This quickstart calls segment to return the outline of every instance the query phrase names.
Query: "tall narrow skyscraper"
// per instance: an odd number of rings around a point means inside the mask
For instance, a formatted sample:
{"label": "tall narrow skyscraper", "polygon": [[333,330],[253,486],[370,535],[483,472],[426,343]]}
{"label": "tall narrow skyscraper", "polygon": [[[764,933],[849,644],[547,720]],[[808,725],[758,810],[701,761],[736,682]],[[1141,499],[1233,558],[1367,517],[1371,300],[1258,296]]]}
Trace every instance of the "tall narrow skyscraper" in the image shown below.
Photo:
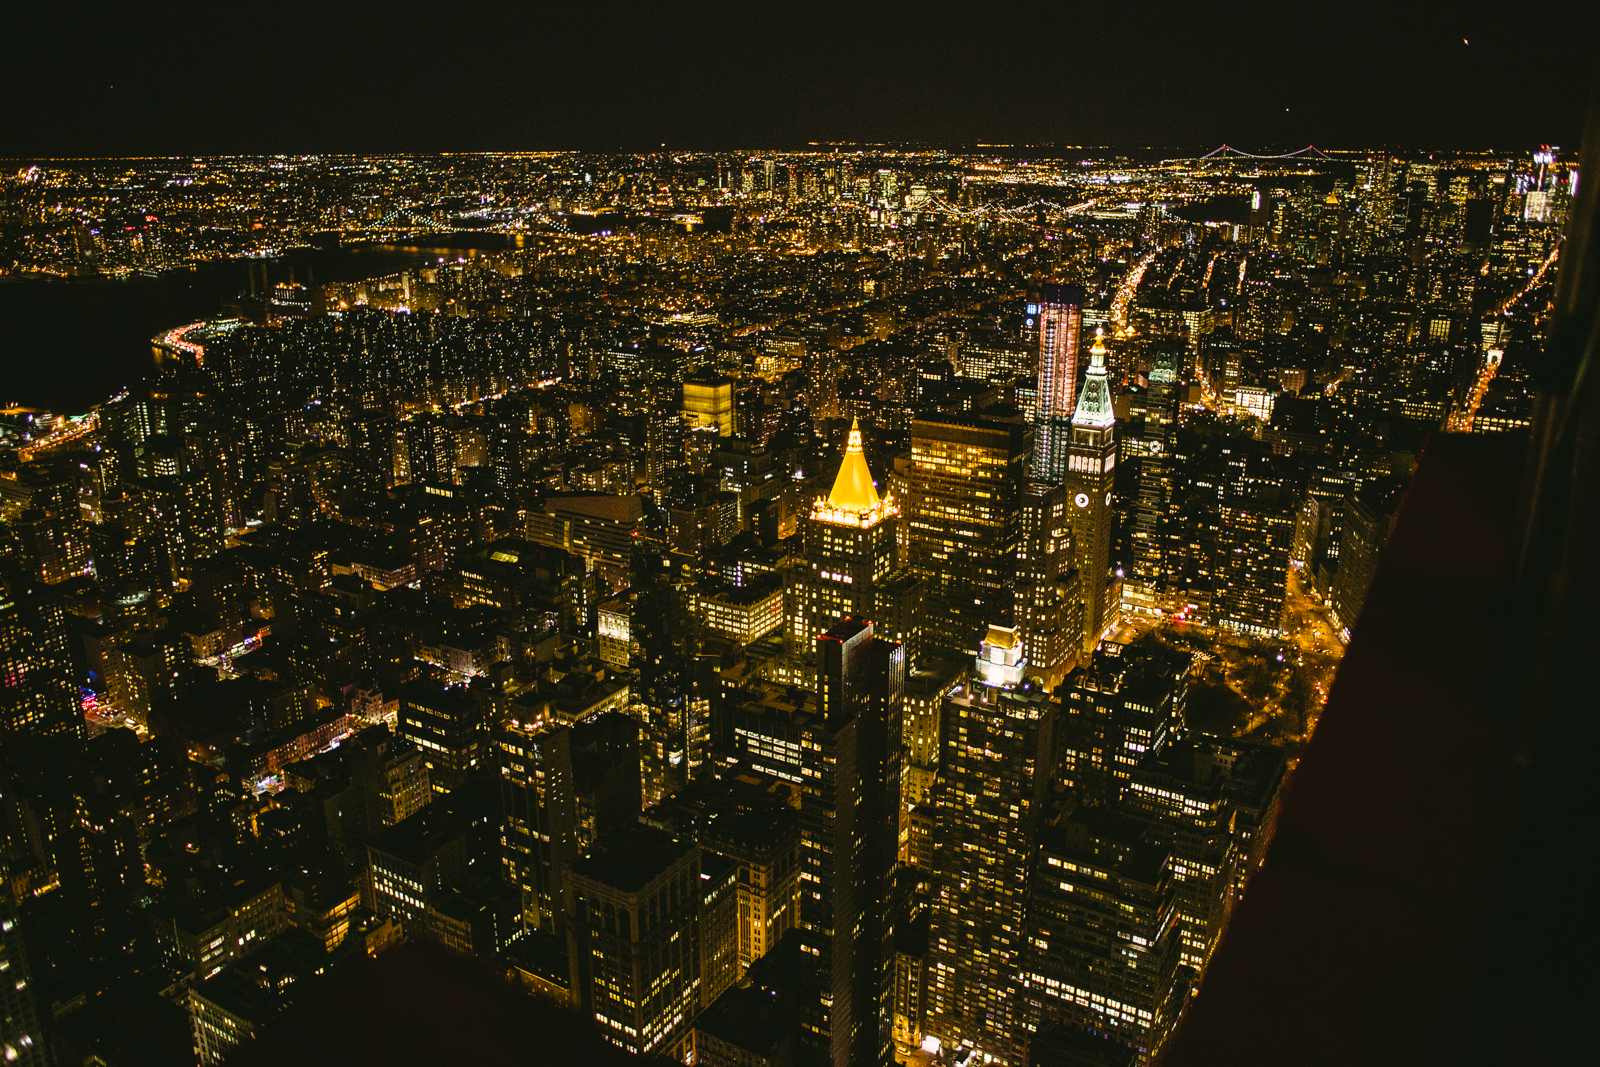
{"label": "tall narrow skyscraper", "polygon": [[1132,610],[1158,613],[1166,580],[1165,538],[1172,487],[1172,455],[1176,425],[1176,395],[1181,383],[1182,348],[1175,343],[1159,348],[1149,379],[1144,425],[1140,439],[1137,498],[1132,517],[1130,570],[1125,588],[1125,599]]}
{"label": "tall narrow skyscraper", "polygon": [[1034,476],[1052,484],[1060,484],[1065,472],[1069,445],[1072,437],[1071,424],[1076,405],[1082,311],[1088,295],[1081,286],[1050,283],[1042,287],[1037,316],[1039,344],[1038,371],[1038,398],[1035,413]]}
{"label": "tall narrow skyscraper", "polygon": [[893,876],[898,854],[897,837],[905,668],[902,646],[874,636],[871,623],[847,618],[816,640],[818,699],[823,721],[803,751],[801,910],[810,987],[800,1016],[806,1063],[836,1067],[888,1067],[893,1063],[892,986],[894,960]]}
{"label": "tall narrow skyscraper", "polygon": [[1070,517],[1073,507],[1067,487],[1030,480],[1022,496],[1022,536],[1018,551],[1016,617],[1025,646],[1030,677],[1038,678],[1047,689],[1053,688],[1077,661],[1083,642],[1083,617],[1080,578],[1073,552]]}
{"label": "tall narrow skyscraper", "polygon": [[1037,683],[1023,681],[1026,666],[1019,637],[1014,628],[991,626],[976,664],[977,681],[944,698],[943,749],[935,790],[932,911],[927,995],[928,1031],[947,1046],[971,1048],[1003,1063],[1021,1063],[1025,1050],[1027,1014],[1020,963],[1027,938],[1024,921],[1033,842],[1050,781],[1057,705]]}
{"label": "tall narrow skyscraper", "polygon": [[975,654],[990,621],[1001,619],[1013,608],[1019,544],[1022,536],[1021,501],[1029,452],[1027,427],[1019,422],[971,416],[947,416],[937,419],[917,419],[911,427],[913,468],[907,473],[910,564],[926,583],[927,620],[923,638],[924,648],[942,654],[969,655]]}
{"label": "tall narrow skyscraper", "polygon": [[1091,354],[1091,364],[1071,422],[1072,438],[1064,483],[1071,494],[1071,513],[1076,564],[1080,573],[1083,602],[1083,636],[1085,653],[1092,652],[1105,628],[1110,624],[1113,606],[1109,601],[1109,556],[1113,520],[1112,496],[1117,450],[1114,413],[1106,366],[1107,351],[1098,332]]}

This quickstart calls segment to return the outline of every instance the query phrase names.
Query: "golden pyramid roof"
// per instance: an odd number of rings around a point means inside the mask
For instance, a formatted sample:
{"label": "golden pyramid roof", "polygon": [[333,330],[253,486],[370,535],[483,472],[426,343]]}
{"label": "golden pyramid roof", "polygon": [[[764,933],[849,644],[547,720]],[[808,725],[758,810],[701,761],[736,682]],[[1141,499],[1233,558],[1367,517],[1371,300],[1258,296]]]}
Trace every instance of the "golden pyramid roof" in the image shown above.
{"label": "golden pyramid roof", "polygon": [[833,509],[855,511],[868,511],[877,507],[880,502],[864,454],[858,418],[852,422],[845,455],[832,489],[828,497],[828,505]]}
{"label": "golden pyramid roof", "polygon": [[986,644],[1005,649],[1016,648],[1020,643],[1017,627],[1006,627],[995,624],[990,624],[985,640]]}

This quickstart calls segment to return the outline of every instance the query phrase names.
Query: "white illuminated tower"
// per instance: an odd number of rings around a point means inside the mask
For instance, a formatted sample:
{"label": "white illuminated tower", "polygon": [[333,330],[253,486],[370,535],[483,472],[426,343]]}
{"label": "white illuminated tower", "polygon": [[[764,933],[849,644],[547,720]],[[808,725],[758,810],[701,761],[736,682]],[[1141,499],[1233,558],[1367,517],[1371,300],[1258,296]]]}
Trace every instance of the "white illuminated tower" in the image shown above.
{"label": "white illuminated tower", "polygon": [[1069,511],[1073,530],[1076,561],[1080,574],[1084,609],[1083,616],[1084,650],[1089,654],[1096,646],[1101,634],[1111,622],[1112,606],[1109,601],[1109,553],[1113,515],[1111,504],[1117,449],[1114,414],[1106,367],[1107,352],[1099,330],[1091,352],[1091,363],[1071,423],[1071,439],[1064,482],[1071,494]]}

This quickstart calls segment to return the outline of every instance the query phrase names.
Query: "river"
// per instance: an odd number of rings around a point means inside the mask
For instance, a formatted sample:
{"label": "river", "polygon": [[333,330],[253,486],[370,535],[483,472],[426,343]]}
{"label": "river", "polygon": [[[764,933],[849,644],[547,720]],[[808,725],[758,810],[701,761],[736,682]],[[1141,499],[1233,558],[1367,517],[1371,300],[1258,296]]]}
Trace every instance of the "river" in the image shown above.
{"label": "river", "polygon": [[[164,329],[216,315],[223,301],[249,288],[247,269],[260,270],[261,259],[207,263],[155,277],[136,276],[119,281],[105,279],[0,281],[0,406],[20,404],[73,415],[143,379],[152,368],[150,338]],[[441,259],[488,253],[511,247],[513,239],[494,233],[461,233],[412,244],[362,244],[329,249],[300,248],[266,261],[271,283],[294,279],[302,283],[356,280],[384,275]]]}

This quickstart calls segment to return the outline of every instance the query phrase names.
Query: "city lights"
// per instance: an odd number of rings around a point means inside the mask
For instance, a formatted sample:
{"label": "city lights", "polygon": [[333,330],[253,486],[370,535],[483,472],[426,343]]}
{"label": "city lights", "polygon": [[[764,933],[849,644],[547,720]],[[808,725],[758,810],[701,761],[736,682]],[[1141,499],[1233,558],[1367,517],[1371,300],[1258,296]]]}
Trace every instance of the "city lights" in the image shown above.
{"label": "city lights", "polygon": [[0,710],[0,970],[24,976],[4,1008],[6,1057],[36,1067],[38,1035],[124,1063],[106,1003],[154,1004],[152,1029],[174,1016],[181,1059],[212,1065],[276,1028],[401,941],[474,958],[512,993],[583,1014],[601,1041],[707,1067],[1151,1064],[1178,1030],[1273,839],[1281,797],[1313,735],[1428,440],[1527,428],[1579,178],[1574,155],[1554,147],[1500,154],[1321,148],[1093,149],[1082,146],[815,144],[802,149],[329,154],[16,161],[4,174],[0,281],[96,318],[115,357],[60,361],[56,391],[19,386],[0,415]]}

